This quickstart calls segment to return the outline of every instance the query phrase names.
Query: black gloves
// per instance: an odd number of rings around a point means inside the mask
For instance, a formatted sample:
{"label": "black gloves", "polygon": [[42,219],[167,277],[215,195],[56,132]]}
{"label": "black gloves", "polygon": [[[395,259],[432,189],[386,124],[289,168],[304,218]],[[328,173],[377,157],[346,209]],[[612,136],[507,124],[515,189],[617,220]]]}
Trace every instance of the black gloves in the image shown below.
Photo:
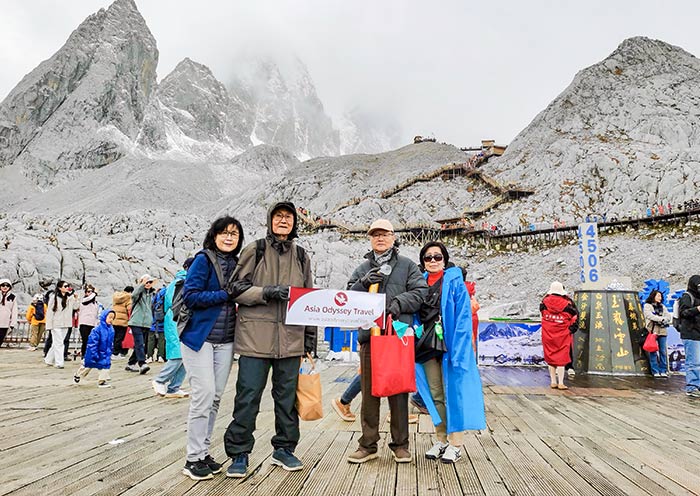
{"label": "black gloves", "polygon": [[384,280],[384,275],[379,272],[380,268],[378,267],[374,267],[366,274],[359,280],[365,288],[369,288],[370,285],[375,284],[379,284]]}
{"label": "black gloves", "polygon": [[387,315],[391,315],[394,320],[396,320],[400,317],[401,311],[400,305],[397,299],[393,299],[386,308],[386,311]]}
{"label": "black gloves", "polygon": [[267,286],[263,287],[263,297],[266,302],[269,302],[273,300],[281,301],[285,301],[289,299],[289,286],[284,286],[277,285],[273,286]]}
{"label": "black gloves", "polygon": [[246,279],[242,279],[236,281],[230,282],[226,288],[229,298],[229,300],[233,300],[239,296],[251,287],[252,287],[252,283]]}

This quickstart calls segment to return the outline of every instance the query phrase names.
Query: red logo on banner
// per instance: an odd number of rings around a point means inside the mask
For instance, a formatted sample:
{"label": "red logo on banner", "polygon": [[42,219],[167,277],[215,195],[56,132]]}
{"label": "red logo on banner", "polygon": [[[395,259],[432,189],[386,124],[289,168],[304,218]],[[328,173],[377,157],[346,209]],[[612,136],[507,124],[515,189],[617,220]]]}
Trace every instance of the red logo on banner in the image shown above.
{"label": "red logo on banner", "polygon": [[346,294],[342,292],[340,292],[335,295],[334,301],[337,305],[342,307],[343,306],[347,303],[348,299]]}

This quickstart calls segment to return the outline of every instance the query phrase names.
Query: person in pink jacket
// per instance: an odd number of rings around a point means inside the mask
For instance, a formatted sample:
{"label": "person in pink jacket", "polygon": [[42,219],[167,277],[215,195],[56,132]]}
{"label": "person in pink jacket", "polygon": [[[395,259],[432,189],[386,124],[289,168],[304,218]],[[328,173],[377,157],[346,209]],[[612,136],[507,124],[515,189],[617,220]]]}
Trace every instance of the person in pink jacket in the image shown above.
{"label": "person in pink jacket", "polygon": [[94,327],[98,324],[99,306],[96,298],[97,294],[93,285],[87,284],[85,287],[84,293],[78,313],[78,322],[81,339],[81,356],[84,361],[89,336]]}

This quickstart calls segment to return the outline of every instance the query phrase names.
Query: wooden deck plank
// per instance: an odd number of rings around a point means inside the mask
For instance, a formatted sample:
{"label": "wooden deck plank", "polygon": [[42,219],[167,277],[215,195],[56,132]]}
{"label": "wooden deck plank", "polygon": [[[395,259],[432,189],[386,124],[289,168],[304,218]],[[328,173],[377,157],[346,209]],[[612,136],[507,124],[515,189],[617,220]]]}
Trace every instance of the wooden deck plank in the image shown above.
{"label": "wooden deck plank", "polygon": [[[435,437],[429,416],[421,415],[418,424],[410,427],[410,449],[415,459],[412,463],[396,465],[388,447],[387,402],[381,401],[379,459],[361,465],[349,464],[345,457],[357,448],[361,421],[342,422],[329,406],[332,398],[340,396],[356,373],[356,365],[335,364],[322,370],[324,417],[317,421],[300,423],[301,439],[296,452],[304,464],[304,470],[292,474],[270,464],[274,426],[273,404],[269,384],[263,396],[257,421],[256,444],[250,456],[250,475],[244,479],[228,479],[222,474],[210,481],[194,482],[180,474],[184,463],[188,400],[166,400],[154,396],[149,382],[162,365],[156,363],[147,376],[124,372],[124,361],[113,362],[113,389],[97,390],[94,377],[72,386],[73,362],[62,370],[43,366],[39,353],[0,349],[0,454],[13,462],[0,467],[0,495],[72,494],[200,496],[215,494],[281,496],[381,495],[406,496],[549,494],[556,496],[583,496],[633,494],[670,495],[700,495],[700,472],[695,461],[700,458],[696,404],[682,393],[682,377],[659,381],[643,378],[576,377],[569,391],[550,391],[547,370],[527,368],[482,368],[488,427],[483,432],[466,432],[462,459],[454,466],[423,458]],[[212,439],[211,454],[224,463],[223,434],[231,417],[238,365],[234,366],[222,403]],[[360,396],[351,405],[359,415]],[[124,444],[108,444],[113,439],[124,439]]]}

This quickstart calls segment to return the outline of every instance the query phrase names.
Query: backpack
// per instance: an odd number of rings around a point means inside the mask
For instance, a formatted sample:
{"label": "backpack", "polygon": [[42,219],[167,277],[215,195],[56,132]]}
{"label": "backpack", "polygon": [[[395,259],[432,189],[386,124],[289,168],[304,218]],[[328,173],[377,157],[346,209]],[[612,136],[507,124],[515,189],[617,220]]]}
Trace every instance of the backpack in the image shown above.
{"label": "backpack", "polygon": [[[680,332],[680,325],[679,304],[680,300],[683,295],[682,295],[676,299],[673,304],[672,311],[672,324],[674,328]],[[691,300],[691,306],[696,306],[695,299],[692,294],[691,294],[686,291],[682,294],[688,294]]]}
{"label": "backpack", "polygon": [[[184,302],[184,279],[175,282],[173,297],[171,307],[173,321],[176,322],[178,335],[182,335],[191,316],[191,311]],[[203,250],[210,263],[214,268],[218,280],[222,288],[225,287],[225,283],[222,271],[216,259],[215,253],[212,250],[207,249]]]}
{"label": "backpack", "polygon": [[[259,264],[263,257],[266,247],[265,238],[261,238],[256,240],[255,263],[255,268]],[[301,266],[302,274],[305,270],[306,261],[305,250],[301,246],[295,244],[297,253],[297,256]]]}
{"label": "backpack", "polygon": [[34,308],[35,308],[34,317],[37,321],[41,321],[45,319],[45,304],[43,301],[39,301],[35,303]]}
{"label": "backpack", "polygon": [[153,298],[152,307],[152,312],[153,318],[155,322],[159,323],[163,322],[165,318],[164,301],[165,292],[165,288],[160,289]]}

